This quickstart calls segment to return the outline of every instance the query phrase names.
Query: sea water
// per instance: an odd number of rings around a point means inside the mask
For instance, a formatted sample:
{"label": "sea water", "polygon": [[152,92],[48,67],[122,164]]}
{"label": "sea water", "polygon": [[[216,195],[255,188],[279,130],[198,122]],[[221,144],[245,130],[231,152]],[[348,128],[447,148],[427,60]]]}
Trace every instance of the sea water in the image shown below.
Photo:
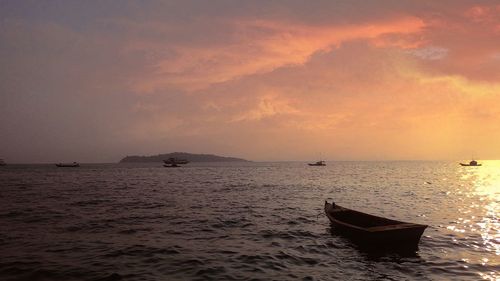
{"label": "sea water", "polygon": [[[326,167],[310,167],[300,162],[266,163],[191,163],[180,168],[165,168],[159,163],[137,164],[84,164],[78,168],[58,168],[53,165],[11,165],[0,168],[0,280],[482,280],[500,280],[500,161],[483,161],[482,167],[461,167],[455,162],[328,162]],[[372,252],[360,249],[348,239],[333,232],[323,210],[324,200],[334,201],[342,206],[385,217],[428,225],[417,250],[410,253]]]}

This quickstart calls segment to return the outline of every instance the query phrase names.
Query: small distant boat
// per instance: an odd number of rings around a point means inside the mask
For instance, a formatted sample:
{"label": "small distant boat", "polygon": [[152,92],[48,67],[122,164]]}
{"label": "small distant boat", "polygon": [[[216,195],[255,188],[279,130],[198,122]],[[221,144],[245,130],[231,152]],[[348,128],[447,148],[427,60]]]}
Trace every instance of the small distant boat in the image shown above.
{"label": "small distant boat", "polygon": [[483,165],[474,160],[470,161],[468,164],[464,163],[460,163],[461,166],[481,166]]}
{"label": "small distant boat", "polygon": [[0,166],[5,166],[6,164],[3,159],[0,159]]}
{"label": "small distant boat", "polygon": [[188,164],[189,162],[189,161],[185,159],[174,158],[170,158],[166,160],[164,160],[162,161],[166,164]]}
{"label": "small distant boat", "polygon": [[417,247],[422,234],[427,227],[426,225],[404,222],[376,216],[364,213],[339,206],[334,203],[329,203],[325,200],[324,210],[326,215],[329,219],[335,230],[356,242],[364,246],[375,247],[395,247],[399,248],[404,247]]}
{"label": "small distant boat", "polygon": [[326,166],[326,162],[322,160],[320,161],[318,161],[314,163],[308,163],[309,166]]}
{"label": "small distant boat", "polygon": [[62,163],[54,164],[58,167],[80,167],[80,164],[76,162],[72,162],[74,163]]}
{"label": "small distant boat", "polygon": [[162,166],[167,167],[171,167],[169,168],[174,167],[180,167],[182,166],[175,164],[177,163],[173,163],[171,164],[165,164]]}

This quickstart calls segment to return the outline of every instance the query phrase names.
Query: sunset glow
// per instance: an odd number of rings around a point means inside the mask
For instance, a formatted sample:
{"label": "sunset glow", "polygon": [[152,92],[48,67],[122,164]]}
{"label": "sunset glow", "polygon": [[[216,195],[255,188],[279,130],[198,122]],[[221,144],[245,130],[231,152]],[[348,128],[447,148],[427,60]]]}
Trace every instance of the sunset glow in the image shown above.
{"label": "sunset glow", "polygon": [[83,161],[114,161],[127,154],[154,154],[173,151],[185,151],[239,156],[254,160],[307,160],[320,154],[331,160],[459,159],[498,159],[500,154],[500,5],[494,1],[389,2],[376,1],[355,6],[342,2],[259,2],[255,1],[175,2],[150,1],[138,10],[135,3],[126,1],[110,4],[46,5],[25,2],[7,1],[0,6],[0,125],[2,129],[2,157],[14,162],[37,162],[79,159]]}

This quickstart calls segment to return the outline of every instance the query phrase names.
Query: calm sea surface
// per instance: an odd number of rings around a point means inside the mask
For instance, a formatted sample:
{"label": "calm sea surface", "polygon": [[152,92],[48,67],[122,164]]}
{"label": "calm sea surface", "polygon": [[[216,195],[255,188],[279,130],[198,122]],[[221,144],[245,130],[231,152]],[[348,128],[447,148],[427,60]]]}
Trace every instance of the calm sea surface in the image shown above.
{"label": "calm sea surface", "polygon": [[[90,164],[77,168],[57,168],[52,165],[13,165],[0,167],[0,280],[483,280],[500,280],[500,161],[483,161],[483,167],[462,167],[454,162],[328,162],[326,167],[309,167],[304,163],[231,163],[189,164],[181,168],[165,168],[158,164]],[[328,220],[322,211],[325,198],[341,205],[378,215],[429,225],[422,238],[418,251],[409,254],[365,252],[343,237],[331,232]]]}

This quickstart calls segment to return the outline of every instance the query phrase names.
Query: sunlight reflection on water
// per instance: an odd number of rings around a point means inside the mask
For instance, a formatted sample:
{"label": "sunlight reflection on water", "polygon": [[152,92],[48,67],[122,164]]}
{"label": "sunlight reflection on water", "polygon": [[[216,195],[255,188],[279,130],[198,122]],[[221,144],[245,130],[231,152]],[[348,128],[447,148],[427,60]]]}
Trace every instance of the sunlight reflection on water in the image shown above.
{"label": "sunlight reflection on water", "polygon": [[[462,210],[462,213],[470,215],[470,219],[466,218],[459,218],[459,226],[447,226],[450,230],[463,233],[468,236],[479,234],[483,240],[483,245],[469,245],[475,248],[482,248],[487,251],[493,252],[497,257],[500,256],[500,223],[498,218],[500,195],[500,161],[496,160],[483,161],[483,166],[479,167],[463,167],[461,171],[463,173],[461,177],[465,187],[471,187],[470,193],[466,197],[480,197],[470,205],[468,210]],[[495,272],[480,274],[484,279],[491,280],[500,280],[500,273]],[[479,262],[483,266],[489,263],[498,263],[498,261],[493,261],[483,256]]]}

